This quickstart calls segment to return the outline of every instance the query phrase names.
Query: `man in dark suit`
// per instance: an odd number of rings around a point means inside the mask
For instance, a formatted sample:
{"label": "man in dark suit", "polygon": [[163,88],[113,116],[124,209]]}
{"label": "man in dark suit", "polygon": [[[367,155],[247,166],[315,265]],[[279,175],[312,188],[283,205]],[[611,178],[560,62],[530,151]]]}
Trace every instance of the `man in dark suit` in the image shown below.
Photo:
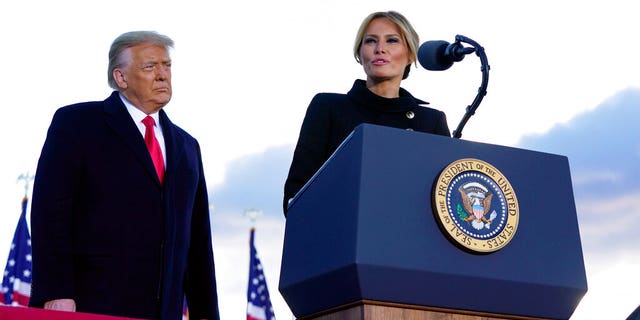
{"label": "man in dark suit", "polygon": [[49,309],[86,312],[149,319],[180,319],[185,295],[188,303],[190,317],[194,319],[219,319],[207,193],[200,150],[197,140],[171,122],[162,109],[172,96],[170,48],[174,45],[170,38],[154,32],[137,31],[123,34],[114,41],[109,52],[109,85],[116,90],[105,101],[81,103],[60,108],[54,115],[38,164],[35,180],[31,213],[33,256],[33,280],[30,305]]}

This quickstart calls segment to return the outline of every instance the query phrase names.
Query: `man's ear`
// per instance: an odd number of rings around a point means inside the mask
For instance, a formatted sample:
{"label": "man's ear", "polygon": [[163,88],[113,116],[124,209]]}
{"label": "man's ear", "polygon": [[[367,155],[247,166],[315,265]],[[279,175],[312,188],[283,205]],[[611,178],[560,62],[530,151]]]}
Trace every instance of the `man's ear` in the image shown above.
{"label": "man's ear", "polygon": [[117,68],[116,67],[113,71],[113,76],[115,81],[119,88],[124,89],[128,88],[127,78],[125,74],[121,69]]}

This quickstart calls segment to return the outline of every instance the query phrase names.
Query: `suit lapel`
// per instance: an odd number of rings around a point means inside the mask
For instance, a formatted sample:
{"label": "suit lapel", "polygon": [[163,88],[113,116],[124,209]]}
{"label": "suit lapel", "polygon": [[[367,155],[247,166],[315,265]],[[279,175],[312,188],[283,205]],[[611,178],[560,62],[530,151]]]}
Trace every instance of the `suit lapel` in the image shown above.
{"label": "suit lapel", "polygon": [[105,120],[107,124],[122,140],[131,150],[154,181],[160,186],[160,183],[156,173],[150,156],[143,138],[126,109],[125,105],[121,100],[118,92],[113,92],[111,96],[104,101],[104,106]]}
{"label": "suit lapel", "polygon": [[173,123],[169,119],[164,110],[160,110],[159,115],[160,121],[165,142],[166,163],[165,178],[167,182],[170,180],[179,164],[180,159],[184,152],[184,145],[181,141],[182,137],[176,129]]}

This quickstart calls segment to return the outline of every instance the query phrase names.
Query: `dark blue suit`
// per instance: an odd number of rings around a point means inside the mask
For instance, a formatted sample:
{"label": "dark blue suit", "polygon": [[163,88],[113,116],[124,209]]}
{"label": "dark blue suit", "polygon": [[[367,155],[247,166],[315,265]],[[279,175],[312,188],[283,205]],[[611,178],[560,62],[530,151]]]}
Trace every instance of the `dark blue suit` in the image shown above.
{"label": "dark blue suit", "polygon": [[194,138],[171,122],[162,110],[159,115],[166,146],[166,167],[164,184],[160,184],[142,136],[116,92],[104,101],[82,103],[61,108],[54,115],[39,161],[35,178],[31,216],[33,255],[33,281],[30,305],[39,307],[51,299],[71,298],[76,301],[77,311],[142,318],[180,319],[183,294],[187,295],[191,318],[218,319],[218,310],[207,193],[199,145]]}

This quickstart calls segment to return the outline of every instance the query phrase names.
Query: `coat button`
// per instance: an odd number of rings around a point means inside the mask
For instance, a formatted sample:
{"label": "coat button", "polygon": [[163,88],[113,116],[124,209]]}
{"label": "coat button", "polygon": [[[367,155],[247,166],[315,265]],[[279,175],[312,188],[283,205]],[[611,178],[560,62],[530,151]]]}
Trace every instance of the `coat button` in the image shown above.
{"label": "coat button", "polygon": [[407,111],[406,113],[406,117],[409,119],[413,119],[415,115],[413,111]]}

